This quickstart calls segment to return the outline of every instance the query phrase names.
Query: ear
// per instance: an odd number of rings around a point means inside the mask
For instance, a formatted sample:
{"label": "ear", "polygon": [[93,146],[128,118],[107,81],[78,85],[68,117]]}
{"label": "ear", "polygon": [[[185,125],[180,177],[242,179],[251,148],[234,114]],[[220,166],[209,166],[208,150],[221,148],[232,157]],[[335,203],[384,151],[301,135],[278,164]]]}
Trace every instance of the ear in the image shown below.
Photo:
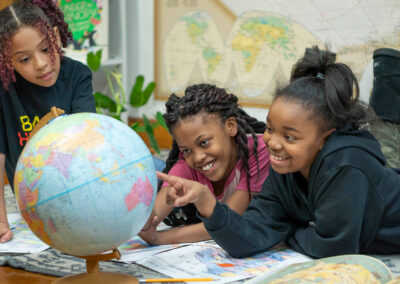
{"label": "ear", "polygon": [[336,128],[332,128],[332,129],[326,131],[322,134],[322,138],[321,142],[322,142],[320,146],[320,151],[322,148],[325,144],[325,143],[331,134],[335,131],[336,131]]}
{"label": "ear", "polygon": [[225,122],[225,128],[228,134],[232,137],[236,136],[238,130],[237,129],[237,122],[235,118],[233,117],[229,117]]}
{"label": "ear", "polygon": [[59,48],[61,48],[62,47],[61,40],[58,27],[56,26],[54,26],[53,30],[56,37],[56,42]]}

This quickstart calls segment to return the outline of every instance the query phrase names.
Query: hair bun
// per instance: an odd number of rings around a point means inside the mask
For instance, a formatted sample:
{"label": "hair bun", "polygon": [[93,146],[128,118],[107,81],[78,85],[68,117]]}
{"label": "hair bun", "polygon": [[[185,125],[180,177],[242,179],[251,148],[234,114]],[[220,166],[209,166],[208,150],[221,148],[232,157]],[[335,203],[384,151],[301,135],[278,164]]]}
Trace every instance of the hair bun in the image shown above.
{"label": "hair bun", "polygon": [[317,77],[318,74],[323,74],[325,77],[327,67],[330,65],[335,63],[336,58],[336,54],[327,50],[320,50],[317,45],[310,48],[306,48],[305,54],[303,58],[302,58],[293,66],[290,80],[291,82],[299,78],[304,77]]}

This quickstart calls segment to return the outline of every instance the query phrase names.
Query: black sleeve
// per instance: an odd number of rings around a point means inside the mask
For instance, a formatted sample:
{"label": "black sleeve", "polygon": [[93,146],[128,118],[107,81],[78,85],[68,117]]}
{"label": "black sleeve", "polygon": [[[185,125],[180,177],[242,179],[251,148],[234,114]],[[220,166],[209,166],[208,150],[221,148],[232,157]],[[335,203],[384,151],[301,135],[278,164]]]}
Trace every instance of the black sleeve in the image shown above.
{"label": "black sleeve", "polygon": [[80,66],[80,71],[77,79],[75,82],[75,86],[73,95],[72,108],[72,113],[85,112],[96,112],[94,96],[93,97],[92,75],[91,70],[86,66],[82,64]]}
{"label": "black sleeve", "polygon": [[254,196],[245,213],[241,216],[224,204],[217,203],[211,218],[202,218],[207,231],[214,240],[233,257],[244,257],[253,255],[257,253],[264,252],[285,239],[291,234],[292,226],[288,220],[282,205],[274,191],[274,182],[270,175],[266,180],[260,193]]}
{"label": "black sleeve", "polygon": [[[1,102],[0,100],[0,153],[4,154],[8,154],[7,151],[6,130],[4,123],[4,115]],[[1,85],[1,80],[0,83]],[[1,95],[1,91],[0,93]]]}
{"label": "black sleeve", "polygon": [[360,246],[367,246],[373,239],[378,229],[380,220],[383,213],[383,202],[380,196],[371,186],[367,176],[360,170],[353,167],[343,167],[324,180],[324,182],[317,187],[322,188],[316,196],[314,212],[315,216],[315,220],[314,224],[304,227],[297,227],[293,235],[288,240],[288,244],[296,250],[307,254],[311,256],[321,258],[335,255],[346,254],[357,254],[360,250]]}

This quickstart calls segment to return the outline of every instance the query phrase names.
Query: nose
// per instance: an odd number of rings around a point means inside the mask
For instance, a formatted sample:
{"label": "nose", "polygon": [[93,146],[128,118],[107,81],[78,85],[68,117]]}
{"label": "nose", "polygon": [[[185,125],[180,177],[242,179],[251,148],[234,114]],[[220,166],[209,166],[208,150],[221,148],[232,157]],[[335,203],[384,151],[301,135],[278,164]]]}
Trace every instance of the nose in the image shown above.
{"label": "nose", "polygon": [[264,139],[265,144],[269,147],[268,148],[276,151],[281,150],[283,146],[278,137],[267,132],[265,132],[263,137]]}
{"label": "nose", "polygon": [[204,152],[199,150],[198,150],[193,153],[194,155],[193,154],[194,159],[194,163],[197,165],[202,163],[204,160],[206,156]]}
{"label": "nose", "polygon": [[34,59],[35,69],[40,70],[41,70],[45,69],[48,63],[49,59],[47,55],[43,54],[37,54]]}

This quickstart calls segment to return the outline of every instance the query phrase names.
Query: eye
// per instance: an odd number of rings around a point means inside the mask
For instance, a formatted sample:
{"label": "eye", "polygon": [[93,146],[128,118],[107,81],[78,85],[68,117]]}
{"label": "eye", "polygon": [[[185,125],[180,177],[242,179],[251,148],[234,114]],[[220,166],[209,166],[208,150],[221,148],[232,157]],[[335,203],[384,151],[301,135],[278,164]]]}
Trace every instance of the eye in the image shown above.
{"label": "eye", "polygon": [[186,157],[192,152],[188,149],[182,149],[181,152],[182,153],[184,157]]}
{"label": "eye", "polygon": [[49,47],[48,46],[41,49],[43,50],[40,50],[44,53],[50,52],[49,51]]}
{"label": "eye", "polygon": [[266,125],[266,131],[267,133],[271,133],[272,132],[272,128],[268,125]]}
{"label": "eye", "polygon": [[285,135],[285,137],[286,141],[291,142],[292,142],[297,139],[293,136],[289,135]]}
{"label": "eye", "polygon": [[202,140],[200,143],[201,146],[204,147],[205,147],[209,144],[210,140],[208,139],[204,139],[206,140]]}
{"label": "eye", "polygon": [[20,61],[18,62],[25,63],[29,61],[29,57],[24,57],[18,60]]}

